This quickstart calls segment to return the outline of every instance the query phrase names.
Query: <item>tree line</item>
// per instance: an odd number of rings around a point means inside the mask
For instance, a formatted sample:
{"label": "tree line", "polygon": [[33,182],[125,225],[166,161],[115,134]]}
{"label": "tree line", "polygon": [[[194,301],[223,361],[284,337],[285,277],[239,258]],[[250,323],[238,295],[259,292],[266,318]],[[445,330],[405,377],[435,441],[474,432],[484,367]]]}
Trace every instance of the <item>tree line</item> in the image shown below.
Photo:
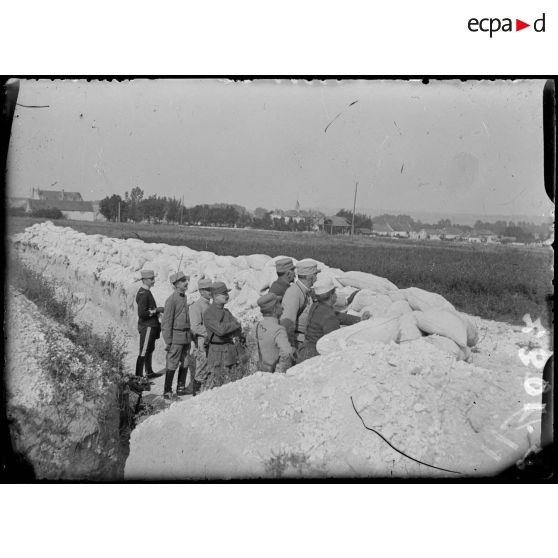
{"label": "tree line", "polygon": [[[141,188],[135,187],[129,192],[125,192],[124,197],[116,194],[101,200],[99,208],[101,214],[109,221],[134,222],[141,222],[211,226],[244,227],[251,227],[260,229],[286,231],[311,231],[324,214],[318,211],[272,211],[259,207],[252,214],[245,207],[234,204],[200,204],[187,208],[180,199],[154,195],[146,196]],[[535,238],[546,239],[551,235],[551,223],[535,224],[527,222],[497,221],[493,223],[477,220],[473,226],[461,225],[453,225],[450,219],[440,219],[436,224],[426,224],[407,215],[392,215],[386,214],[374,217],[359,212],[355,214],[355,232],[364,229],[374,230],[375,225],[388,224],[395,230],[410,230],[419,231],[423,228],[439,228],[458,227],[462,232],[489,231],[499,236],[514,237],[520,242],[533,242]],[[352,218],[352,210],[340,209],[336,215],[345,218],[350,226]]]}
{"label": "tree line", "polygon": [[317,212],[306,212],[304,217],[277,216],[271,211],[259,207],[253,216],[245,207],[234,204],[200,204],[190,207],[185,206],[180,199],[154,195],[146,197],[142,189],[135,186],[130,192],[125,192],[124,197],[117,194],[105,198],[100,201],[99,208],[100,213],[109,221],[132,222],[141,222],[194,225],[238,227],[251,227],[272,230],[299,231],[311,230],[315,223]]}

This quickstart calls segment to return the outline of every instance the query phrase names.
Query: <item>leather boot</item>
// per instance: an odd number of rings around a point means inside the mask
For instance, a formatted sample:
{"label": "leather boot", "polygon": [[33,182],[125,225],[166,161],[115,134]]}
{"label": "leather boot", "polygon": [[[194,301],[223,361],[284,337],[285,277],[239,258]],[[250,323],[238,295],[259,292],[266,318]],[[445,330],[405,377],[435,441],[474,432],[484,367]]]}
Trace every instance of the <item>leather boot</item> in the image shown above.
{"label": "leather boot", "polygon": [[159,372],[155,373],[152,368],[152,353],[146,353],[145,358],[145,376],[146,378],[151,379],[156,378],[162,375],[162,372]]}
{"label": "leather boot", "polygon": [[187,367],[180,367],[178,372],[177,389],[177,395],[183,396],[184,395],[190,395],[192,392],[185,388],[185,384],[187,375]]}
{"label": "leather boot", "polygon": [[138,356],[136,361],[136,365],[135,374],[137,376],[143,377],[144,361],[144,357],[140,356]]}
{"label": "leather boot", "polygon": [[166,372],[165,380],[164,385],[164,395],[170,394],[172,397],[172,386],[175,372],[176,371],[167,369]]}

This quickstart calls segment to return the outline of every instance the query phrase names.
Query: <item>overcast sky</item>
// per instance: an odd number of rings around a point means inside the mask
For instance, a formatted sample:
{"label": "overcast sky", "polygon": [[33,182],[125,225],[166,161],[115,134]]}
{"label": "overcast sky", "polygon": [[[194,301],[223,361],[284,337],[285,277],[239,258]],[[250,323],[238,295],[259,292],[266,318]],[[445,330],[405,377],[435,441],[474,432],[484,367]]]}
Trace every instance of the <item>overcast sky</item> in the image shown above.
{"label": "overcast sky", "polygon": [[294,82],[286,81],[228,82],[216,80],[137,80],[129,82],[44,81],[22,80],[18,102],[25,105],[50,105],[46,108],[16,107],[8,160],[9,195],[27,197],[32,187],[80,191],[85,199],[95,200],[139,186],[148,194],[184,197],[186,205],[220,202],[238,203],[249,208],[294,208],[297,199],[302,208],[322,207],[351,208],[355,182],[359,181],[358,208],[370,210],[390,208],[402,213],[420,211],[490,215],[549,215],[552,206],[544,191],[543,161],[542,96],[544,80],[483,82],[432,81],[427,86],[419,82],[393,81]]}

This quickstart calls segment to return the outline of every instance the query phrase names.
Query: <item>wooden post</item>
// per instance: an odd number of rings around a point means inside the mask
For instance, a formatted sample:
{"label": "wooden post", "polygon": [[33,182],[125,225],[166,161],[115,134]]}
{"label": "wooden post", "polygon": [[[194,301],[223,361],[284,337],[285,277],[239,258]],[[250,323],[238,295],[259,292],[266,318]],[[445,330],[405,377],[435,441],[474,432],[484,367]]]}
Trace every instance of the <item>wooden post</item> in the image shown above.
{"label": "wooden post", "polygon": [[358,181],[355,184],[354,200],[352,217],[351,230],[351,238],[353,237],[354,233],[354,224],[355,218],[356,204]]}
{"label": "wooden post", "polygon": [[118,205],[118,221],[120,224],[121,220],[121,203],[119,200]]}

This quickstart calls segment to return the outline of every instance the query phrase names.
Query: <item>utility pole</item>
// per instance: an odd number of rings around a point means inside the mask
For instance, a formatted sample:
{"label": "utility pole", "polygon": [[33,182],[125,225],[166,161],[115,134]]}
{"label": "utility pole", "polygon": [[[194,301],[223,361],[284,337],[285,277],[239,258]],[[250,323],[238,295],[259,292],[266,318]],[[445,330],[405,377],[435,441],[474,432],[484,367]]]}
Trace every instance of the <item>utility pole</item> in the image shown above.
{"label": "utility pole", "polygon": [[182,225],[183,206],[184,200],[184,196],[181,197],[180,208],[180,225]]}
{"label": "utility pole", "polygon": [[354,233],[354,225],[355,219],[356,203],[358,184],[358,180],[355,184],[354,200],[352,216],[351,231],[351,238],[353,237]]}
{"label": "utility pole", "polygon": [[120,224],[121,220],[121,203],[122,202],[118,201],[118,221]]}

